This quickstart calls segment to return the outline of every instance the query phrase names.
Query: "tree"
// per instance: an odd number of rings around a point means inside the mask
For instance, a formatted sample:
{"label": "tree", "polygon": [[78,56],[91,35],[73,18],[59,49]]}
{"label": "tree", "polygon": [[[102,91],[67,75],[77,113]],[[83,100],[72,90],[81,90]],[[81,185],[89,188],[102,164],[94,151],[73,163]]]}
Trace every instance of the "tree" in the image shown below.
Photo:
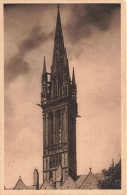
{"label": "tree", "polygon": [[103,168],[102,172],[104,176],[104,178],[103,179],[99,181],[98,186],[101,189],[121,189],[121,160],[120,158],[119,162],[114,165],[114,163],[112,163],[112,164],[109,168],[108,170],[104,169]]}

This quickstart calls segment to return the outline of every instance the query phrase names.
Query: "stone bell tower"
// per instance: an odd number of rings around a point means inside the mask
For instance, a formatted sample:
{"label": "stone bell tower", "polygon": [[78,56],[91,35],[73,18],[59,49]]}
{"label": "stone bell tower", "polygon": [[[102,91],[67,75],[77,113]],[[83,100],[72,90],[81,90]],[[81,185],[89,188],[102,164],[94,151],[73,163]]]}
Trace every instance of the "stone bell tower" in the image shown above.
{"label": "stone bell tower", "polygon": [[50,183],[55,186],[57,185],[57,181],[62,183],[68,175],[72,177],[75,181],[77,175],[76,152],[76,125],[77,109],[76,86],[74,70],[73,68],[72,79],[70,77],[69,67],[66,49],[64,45],[64,41],[63,36],[60,16],[59,5],[58,7],[57,20],[56,24],[56,28],[54,42],[54,47],[52,63],[51,68],[51,73],[48,73],[46,69],[46,61],[44,56],[44,60],[42,78],[41,106],[43,111],[43,181],[47,180]]}

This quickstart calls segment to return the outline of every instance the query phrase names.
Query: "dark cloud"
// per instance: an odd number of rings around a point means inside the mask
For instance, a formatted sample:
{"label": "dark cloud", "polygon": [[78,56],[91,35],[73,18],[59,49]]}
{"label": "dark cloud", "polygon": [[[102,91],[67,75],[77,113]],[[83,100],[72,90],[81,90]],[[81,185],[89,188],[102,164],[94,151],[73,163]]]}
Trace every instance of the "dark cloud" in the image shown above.
{"label": "dark cloud", "polygon": [[88,37],[91,35],[93,27],[95,27],[102,31],[105,31],[109,29],[110,27],[111,20],[113,16],[114,10],[119,9],[120,11],[120,4],[87,4],[83,5],[79,4],[81,5],[71,5],[72,7],[72,11],[73,17],[69,19],[71,20],[67,26],[66,26],[69,37],[72,41],[78,41],[82,36]]}
{"label": "dark cloud", "polygon": [[[113,16],[114,10],[119,9],[120,9],[120,4],[70,4],[72,5],[63,4],[65,5],[61,5],[61,12],[62,10],[62,6],[68,7],[69,5],[72,16],[68,19],[71,21],[69,21],[67,26],[65,26],[67,32],[69,36],[69,40],[75,42],[79,41],[82,38],[91,36],[92,30],[93,28],[97,28],[101,30],[101,31],[105,31],[109,29],[111,20]],[[39,47],[49,39],[53,37],[54,31],[48,34],[43,31],[40,26],[35,26],[29,33],[27,37],[27,38],[22,41],[17,45],[18,48],[18,52],[9,60],[7,64],[5,64],[5,80],[8,83],[15,78],[20,75],[24,75],[28,73],[30,69],[30,64],[26,61],[25,56],[34,49],[38,48]],[[5,7],[14,6],[20,6],[18,5],[5,5]],[[34,12],[34,6],[31,7],[32,11]],[[20,5],[21,8],[24,5]],[[30,5],[25,5],[26,6],[30,7],[28,6]],[[42,6],[46,6],[48,5],[44,5]],[[50,7],[49,5],[50,9],[53,5]]]}
{"label": "dark cloud", "polygon": [[49,33],[51,34],[44,33],[42,32],[40,27],[39,26],[35,26],[37,27],[34,27],[30,33],[28,38],[23,41],[22,44],[19,45],[19,51],[23,54],[25,55],[25,53],[37,48],[40,46],[46,41],[53,36],[53,32]]}
{"label": "dark cloud", "polygon": [[7,65],[5,69],[5,81],[7,81],[7,84],[9,82],[18,76],[21,75],[27,74],[29,71],[29,64],[24,60],[24,56],[19,53],[18,53],[10,59],[8,64]]}
{"label": "dark cloud", "polygon": [[9,60],[8,64],[5,64],[5,81],[8,83],[12,80],[16,78],[16,77],[20,75],[24,75],[28,73],[30,69],[30,65],[29,64],[25,59],[26,54],[42,45],[45,41],[51,37],[52,37],[53,33],[47,34],[44,33],[39,26],[37,26],[33,28],[26,39],[19,43],[18,48],[19,51]]}

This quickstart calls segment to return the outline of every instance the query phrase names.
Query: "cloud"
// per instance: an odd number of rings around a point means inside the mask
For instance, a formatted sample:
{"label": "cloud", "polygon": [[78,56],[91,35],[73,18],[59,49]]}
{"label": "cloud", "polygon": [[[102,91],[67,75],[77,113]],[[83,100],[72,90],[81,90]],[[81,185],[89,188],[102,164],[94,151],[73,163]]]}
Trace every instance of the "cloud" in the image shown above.
{"label": "cloud", "polygon": [[37,27],[34,27],[30,33],[28,38],[23,41],[22,44],[19,45],[19,51],[25,55],[27,53],[25,52],[30,52],[30,51],[39,47],[40,46],[46,41],[50,38],[51,38],[54,33],[52,32],[48,34],[41,31],[41,28],[39,26],[35,26]]}
{"label": "cloud", "polygon": [[113,16],[115,10],[118,9],[119,11],[120,7],[120,4],[88,4],[84,5],[80,4],[81,5],[73,5],[72,7],[72,11],[73,17],[70,18],[70,20],[72,20],[66,27],[70,39],[75,42],[80,40],[82,36],[88,38],[91,36],[92,30],[93,28],[97,28],[101,31],[107,31],[110,27],[111,20]]}
{"label": "cloud", "polygon": [[[88,22],[85,14],[89,14],[85,4],[80,6],[72,4],[73,7],[66,5],[60,5],[60,10],[64,36],[69,60],[70,70],[74,65],[75,69],[76,79],[78,94],[77,92],[78,109],[79,113],[82,117],[77,120],[77,150],[78,174],[83,174],[87,173],[91,162],[95,172],[99,172],[105,167],[110,165],[110,159],[116,156],[120,153],[120,106],[117,101],[120,91],[119,87],[120,77],[120,25],[116,29],[117,19],[114,17],[112,22],[107,23],[107,30],[112,26],[110,31],[106,32],[102,27],[104,20],[98,22],[94,21],[94,16],[89,16]],[[7,74],[9,83],[9,88],[5,88],[5,117],[5,184],[11,187],[17,182],[18,175],[21,175],[21,169],[23,173],[27,172],[24,181],[31,185],[31,177],[26,177],[31,174],[35,165],[39,169],[41,174],[42,164],[41,155],[43,147],[42,138],[42,116],[40,107],[34,105],[40,101],[42,62],[43,55],[46,55],[46,63],[49,70],[51,65],[53,44],[53,36],[50,40],[50,35],[45,32],[55,31],[56,17],[57,8],[55,6],[44,10],[42,3],[42,7],[37,6],[35,13],[35,6],[21,6],[18,10],[18,6],[13,9],[11,7],[11,12],[7,13],[6,22],[6,46],[6,53],[5,58],[9,65]],[[15,159],[15,164],[11,167],[6,166],[11,159]],[[82,36],[85,40],[85,44],[79,45],[78,41]],[[85,166],[83,166],[84,160],[81,154],[87,155]],[[69,38],[66,33],[68,29],[66,31],[67,22],[69,25]],[[112,16],[116,16],[118,12],[111,11]],[[69,40],[73,40],[75,44],[71,44]],[[80,54],[79,57],[76,56],[77,50]],[[79,12],[77,10],[84,10],[84,13]],[[94,33],[93,28],[98,31]],[[31,144],[32,136],[34,141]],[[17,35],[14,40],[13,35]],[[91,35],[90,39],[85,39]],[[109,154],[105,158],[105,153]],[[16,79],[16,82],[10,82]],[[100,151],[100,145],[103,146]],[[92,162],[96,162],[93,166]],[[10,47],[13,42],[13,47]],[[80,15],[82,20],[80,22]],[[40,47],[42,43],[43,47]]]}
{"label": "cloud", "polygon": [[48,34],[43,32],[40,26],[37,26],[33,27],[29,34],[27,38],[22,41],[18,44],[18,52],[9,60],[7,64],[5,64],[5,81],[8,83],[12,81],[14,79],[20,75],[24,75],[28,73],[30,70],[30,66],[28,62],[26,61],[25,56],[31,51],[38,48],[39,47],[43,44],[49,39],[52,37],[53,33],[54,32],[52,32]]}
{"label": "cloud", "polygon": [[[66,27],[66,31],[69,37],[69,40],[73,42],[77,42],[81,39],[85,37],[85,38],[89,38],[91,36],[92,30],[93,28],[97,28],[102,31],[105,31],[109,29],[111,21],[114,11],[115,10],[120,8],[120,4],[81,4],[77,5],[73,4],[74,5],[62,5],[61,8],[65,6],[69,6],[71,15],[69,18],[70,22],[67,23]],[[27,38],[22,41],[17,45],[18,51],[16,54],[14,54],[12,58],[11,57],[6,65],[5,63],[5,81],[7,81],[7,84],[11,81],[13,80],[20,75],[24,75],[29,73],[30,69],[30,65],[27,61],[26,59],[26,55],[33,50],[36,49],[42,45],[49,39],[54,35],[54,30],[48,33],[42,28],[41,28],[39,24],[38,26],[34,26],[27,36]]]}
{"label": "cloud", "polygon": [[29,64],[23,59],[24,57],[25,56],[21,55],[21,53],[18,53],[10,59],[8,64],[5,70],[5,80],[10,82],[12,80],[16,77],[20,75],[27,74],[29,71]]}

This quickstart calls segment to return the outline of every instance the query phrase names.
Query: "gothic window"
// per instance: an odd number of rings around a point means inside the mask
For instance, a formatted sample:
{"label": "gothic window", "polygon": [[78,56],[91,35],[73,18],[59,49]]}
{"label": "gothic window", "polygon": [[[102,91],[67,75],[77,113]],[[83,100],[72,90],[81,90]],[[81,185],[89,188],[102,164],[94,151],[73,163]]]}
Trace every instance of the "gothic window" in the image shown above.
{"label": "gothic window", "polygon": [[62,157],[61,153],[57,153],[56,156],[56,166],[61,165],[62,159]]}
{"label": "gothic window", "polygon": [[59,143],[61,143],[61,128],[60,126],[59,133]]}
{"label": "gothic window", "polygon": [[54,88],[54,98],[55,96],[55,86]]}
{"label": "gothic window", "polygon": [[50,156],[50,160],[49,163],[51,169],[53,166],[53,156]]}
{"label": "gothic window", "polygon": [[61,143],[62,137],[62,126],[61,121],[62,123],[61,118],[61,114],[60,110],[57,110],[55,119],[55,123],[56,127],[55,125],[56,131],[56,137],[55,135],[56,140],[56,144],[57,144]]}
{"label": "gothic window", "polygon": [[52,161],[53,167],[55,167],[55,155],[53,155],[53,160],[52,158],[53,163]]}
{"label": "gothic window", "polygon": [[51,155],[53,156],[50,156],[50,163],[49,161],[50,165],[50,169],[51,168],[55,167],[56,163],[56,160],[55,155]]}
{"label": "gothic window", "polygon": [[62,88],[62,93],[64,96],[64,85]]}
{"label": "gothic window", "polygon": [[[58,97],[57,96],[57,84],[55,80],[54,81],[54,98]],[[56,79],[56,78],[55,77],[55,79]]]}
{"label": "gothic window", "polygon": [[53,115],[51,111],[49,118],[49,120],[50,126],[49,124],[49,129],[50,133],[49,131],[50,140],[50,144],[53,144]]}
{"label": "gothic window", "polygon": [[56,166],[60,165],[59,164],[58,158],[58,154],[56,154]]}
{"label": "gothic window", "polygon": [[53,167],[61,165],[62,161],[62,157],[61,153],[56,153],[58,154],[55,154],[51,156],[50,157],[49,164],[50,168],[54,168]]}
{"label": "gothic window", "polygon": [[44,158],[44,171],[46,168],[46,158]]}
{"label": "gothic window", "polygon": [[68,86],[67,85],[62,87],[62,91],[63,95],[69,94],[68,93]]}
{"label": "gothic window", "polygon": [[51,128],[50,126],[51,130],[51,144],[53,144],[53,115],[52,112],[50,116],[51,118]]}
{"label": "gothic window", "polygon": [[48,169],[48,159],[46,157],[46,169]]}
{"label": "gothic window", "polygon": [[53,115],[51,111],[49,114],[48,112],[48,145],[52,145],[53,143]]}
{"label": "gothic window", "polygon": [[61,126],[60,115],[60,111],[58,117],[60,118],[58,118],[59,130],[60,131]]}
{"label": "gothic window", "polygon": [[61,165],[62,157],[61,152],[58,157],[59,159],[59,165]]}
{"label": "gothic window", "polygon": [[52,171],[50,169],[49,176],[49,180],[52,180]]}
{"label": "gothic window", "polygon": [[68,84],[66,87],[66,92],[68,95]]}
{"label": "gothic window", "polygon": [[65,94],[67,94],[67,86],[65,86]]}

